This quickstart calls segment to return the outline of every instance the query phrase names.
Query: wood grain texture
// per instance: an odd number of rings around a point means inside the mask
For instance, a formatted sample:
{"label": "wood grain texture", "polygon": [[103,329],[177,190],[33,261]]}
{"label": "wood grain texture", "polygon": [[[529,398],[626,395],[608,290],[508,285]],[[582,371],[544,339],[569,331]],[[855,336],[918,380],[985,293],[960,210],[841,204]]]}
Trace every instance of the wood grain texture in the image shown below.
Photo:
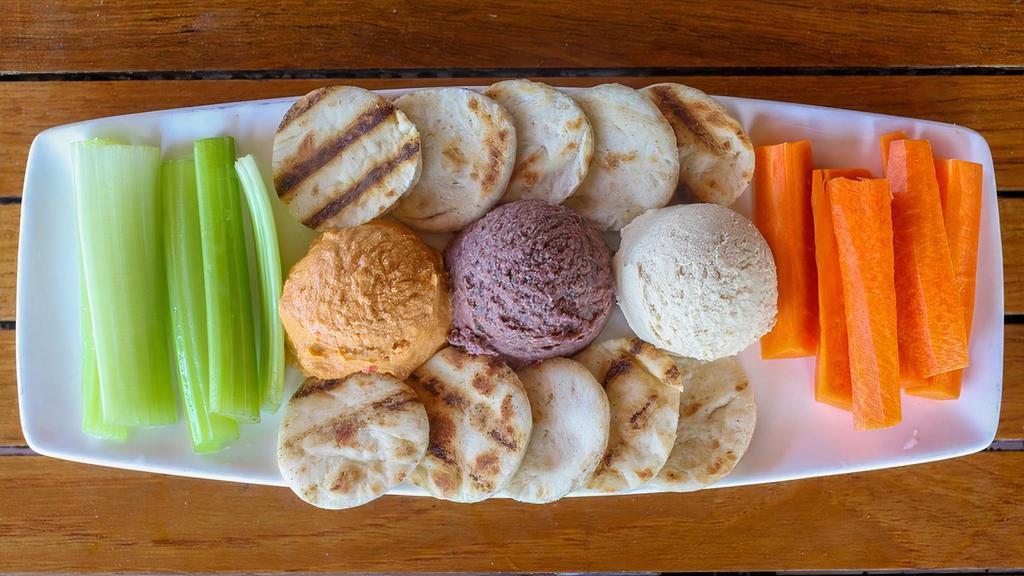
{"label": "wood grain texture", "polygon": [[1016,568],[1024,564],[1024,540],[1019,535],[1024,516],[1019,490],[1024,452],[986,453],[934,464],[828,478],[684,494],[619,497],[602,500],[569,498],[551,505],[537,506],[498,500],[465,506],[426,498],[386,497],[360,508],[335,512],[313,509],[285,489],[211,482],[112,470],[37,457],[0,457],[0,556],[6,571],[273,572],[387,571],[391,572],[530,571],[651,571],[956,568],[965,567]]}
{"label": "wood grain texture", "polygon": [[1003,252],[1004,282],[1004,306],[1007,314],[1024,314],[1024,197],[1002,198],[999,203],[999,211]]}
{"label": "wood grain texture", "polygon": [[22,446],[27,445],[22,434],[19,414],[16,372],[15,347],[15,330],[0,330],[0,446]]}
{"label": "wood grain texture", "polygon": [[12,205],[0,205],[0,320],[15,320],[17,262],[21,205],[14,204]]}
{"label": "wood grain texture", "polygon": [[1009,324],[1005,326],[1004,339],[1004,359],[1003,396],[1000,414],[1000,423],[996,438],[998,440],[1024,440],[1024,324]]}
{"label": "wood grain texture", "polygon": [[[679,81],[716,94],[780,100],[915,117],[965,125],[983,133],[992,148],[997,174],[997,183],[1001,190],[1024,190],[1024,155],[1019,151],[1024,138],[1024,84],[1019,77],[790,77],[562,78],[545,80],[554,84],[583,86],[616,81],[639,87],[661,81]],[[321,85],[346,83],[373,88],[489,84],[497,79],[461,78],[456,79],[213,81],[22,82],[0,84],[0,147],[0,196],[21,195],[26,158],[32,140],[38,132],[55,125],[112,115],[194,105],[303,94]]]}
{"label": "wood grain texture", "polygon": [[[749,0],[724,6],[712,1],[695,2],[606,0],[588,8],[566,0],[540,3],[520,0],[469,7],[461,0],[441,0],[422,5],[399,0],[322,2],[296,0],[256,3],[240,0],[109,2],[17,0],[0,12],[0,70],[24,72],[80,71],[249,70],[415,68],[578,67],[893,66],[1024,65],[1024,32],[1018,24],[1024,13],[1018,2],[915,1],[898,3],[881,1],[798,4]],[[817,33],[828,30],[828,42]]]}

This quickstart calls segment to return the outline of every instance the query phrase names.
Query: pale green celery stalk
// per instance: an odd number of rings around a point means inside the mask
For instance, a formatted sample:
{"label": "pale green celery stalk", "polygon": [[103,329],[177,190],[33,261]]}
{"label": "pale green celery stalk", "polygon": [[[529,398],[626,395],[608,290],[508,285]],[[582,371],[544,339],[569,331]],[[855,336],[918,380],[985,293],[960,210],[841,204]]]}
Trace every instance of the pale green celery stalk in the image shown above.
{"label": "pale green celery stalk", "polygon": [[164,161],[161,169],[164,210],[165,244],[171,324],[181,393],[194,450],[198,453],[216,452],[229,442],[239,437],[239,428],[234,420],[212,413],[209,408],[209,368],[207,356],[207,335],[205,294],[201,236],[194,160]]}
{"label": "pale green celery stalk", "polygon": [[235,151],[233,138],[211,138],[195,141],[194,148],[205,282],[211,411],[241,421],[258,422],[260,415],[260,396],[248,262],[239,185],[234,168]]}
{"label": "pale green celery stalk", "polygon": [[100,393],[99,376],[91,315],[84,276],[84,267],[80,265],[81,288],[80,292],[82,356],[81,368],[82,372],[82,383],[83,411],[82,430],[89,435],[110,440],[123,441],[127,439],[129,428],[125,426],[104,421]]}
{"label": "pale green celery stalk", "polygon": [[174,423],[177,414],[167,323],[168,318],[159,185],[160,151],[156,147],[118,144],[107,141],[84,141],[74,144],[74,176],[82,267],[92,324],[102,413],[105,423],[129,426],[147,426]]}
{"label": "pale green celery stalk", "polygon": [[284,380],[284,333],[277,309],[282,287],[282,274],[276,226],[269,194],[254,158],[249,155],[235,162],[235,167],[248,204],[256,246],[256,250],[259,270],[262,319],[261,341],[258,350],[262,407],[274,413],[283,400]]}

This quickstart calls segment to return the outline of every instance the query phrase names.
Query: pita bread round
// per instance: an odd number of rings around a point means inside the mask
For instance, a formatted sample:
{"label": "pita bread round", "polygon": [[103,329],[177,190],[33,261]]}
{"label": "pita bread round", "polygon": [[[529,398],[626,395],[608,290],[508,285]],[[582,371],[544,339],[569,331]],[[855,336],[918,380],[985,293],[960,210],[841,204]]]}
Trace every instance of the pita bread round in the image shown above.
{"label": "pita bread round", "polygon": [[513,173],[500,203],[506,203],[523,199],[533,199],[558,204],[574,193],[585,177],[593,154],[593,133],[589,122],[579,105],[571,98],[546,84],[523,79],[496,82],[483,93],[501,104],[511,115],[515,127],[517,143],[517,157]]}
{"label": "pita bread round", "polygon": [[426,413],[416,394],[404,383],[389,375],[357,373],[340,380],[308,379],[295,393],[286,405],[278,439],[278,464],[286,483],[301,499],[320,508],[339,509],[357,506],[375,499],[403,481],[414,469],[427,449],[428,422]]}
{"label": "pita bread round", "polygon": [[654,104],[639,91],[617,84],[605,84],[573,93],[571,97],[579,103],[591,123],[595,140],[593,160],[584,182],[564,203],[594,222],[603,230],[619,230],[646,210],[666,206],[671,199],[679,178],[679,164],[675,137],[671,127]]}
{"label": "pita bread round", "polygon": [[418,394],[425,407],[430,424],[430,439],[426,455],[411,476],[411,480],[435,497],[458,502],[476,502],[488,498],[506,486],[519,467],[528,446],[532,425],[531,410],[527,394],[516,374],[498,357],[471,355],[455,348],[449,347],[442,350],[413,372],[407,382]]}
{"label": "pita bread round", "polygon": [[602,383],[613,363],[622,359],[633,359],[647,371],[667,385],[682,391],[684,387],[679,369],[671,356],[639,338],[620,338],[606,340],[592,344],[577,354],[576,359],[586,366],[595,376]]}
{"label": "pita bread round", "polygon": [[745,191],[753,176],[755,160],[753,146],[739,122],[716,100],[700,90],[676,83],[658,83],[641,90],[659,109],[671,125],[676,137],[680,170],[679,191],[682,201],[690,203],[713,203],[729,206]]}
{"label": "pita bread round", "polygon": [[697,490],[715,483],[731,471],[749,446],[756,425],[756,407],[753,393],[743,369],[735,357],[725,357],[709,363],[687,358],[676,358],[687,391],[681,396],[677,437],[668,460],[652,484],[663,490],[682,492]]}
{"label": "pita bread round", "polygon": [[661,376],[650,371],[638,358],[627,351],[608,361],[607,349],[619,349],[618,345],[605,347],[598,343],[596,350],[588,352],[589,348],[577,355],[577,359],[592,372],[603,385],[608,398],[610,410],[610,424],[608,445],[600,463],[586,485],[588,489],[607,493],[625,491],[638,487],[656,477],[668,458],[676,437],[680,391],[675,387],[667,385]]}
{"label": "pita bread round", "polygon": [[511,117],[501,105],[486,96],[461,88],[435,88],[408,93],[395,100],[395,104],[417,125],[423,145],[423,169],[419,182],[396,204],[393,215],[411,227],[428,232],[454,232],[483,216],[502,197],[515,163],[516,136]]}
{"label": "pita bread round", "polygon": [[273,166],[275,189],[293,216],[308,227],[319,230],[357,226],[383,214],[418,181],[421,167],[421,141],[415,125],[389,101],[364,89],[346,86],[331,86],[313,91],[296,101],[282,119],[274,139]]}
{"label": "pita bread round", "polygon": [[595,470],[607,447],[610,417],[608,400],[602,387],[588,370],[578,362],[564,358],[553,358],[521,370],[519,376],[528,394],[532,410],[533,428],[525,457],[518,471],[505,490],[513,498],[522,502],[540,504],[555,501],[583,485]]}

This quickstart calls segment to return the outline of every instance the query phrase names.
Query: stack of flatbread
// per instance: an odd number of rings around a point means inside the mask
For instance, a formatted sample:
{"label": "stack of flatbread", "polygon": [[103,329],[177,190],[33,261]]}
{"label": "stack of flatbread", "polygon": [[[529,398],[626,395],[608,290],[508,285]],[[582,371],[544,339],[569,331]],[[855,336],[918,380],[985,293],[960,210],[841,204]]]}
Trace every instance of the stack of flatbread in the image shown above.
{"label": "stack of flatbread", "polygon": [[753,176],[753,148],[738,122],[715,100],[697,89],[665,82],[637,90],[618,84],[605,84],[567,94],[542,83],[521,79],[498,82],[481,93],[461,88],[432,88],[410,92],[392,101],[359,87],[335,86],[318,89],[299,99],[282,119],[274,141],[274,183],[280,197],[297,219],[312,229],[355,226],[387,214],[422,232],[455,232],[483,216],[497,204],[533,198],[569,206],[604,230],[617,231],[646,210],[663,207],[676,197],[681,201],[730,204],[744,192]]}
{"label": "stack of flatbread", "polygon": [[366,503],[408,479],[436,498],[471,504],[500,494],[526,503],[549,503],[570,494],[623,493],[648,484],[662,491],[693,491],[712,484],[730,472],[748,446],[757,416],[753,396],[739,362],[733,356],[708,363],[672,357],[640,339],[618,339],[595,343],[573,358],[554,358],[515,372],[497,357],[472,355],[453,347],[444,348],[416,370],[405,383],[387,375],[358,373],[338,381],[308,380],[288,402],[279,438],[278,459],[285,481],[305,501],[323,508],[345,508]]}

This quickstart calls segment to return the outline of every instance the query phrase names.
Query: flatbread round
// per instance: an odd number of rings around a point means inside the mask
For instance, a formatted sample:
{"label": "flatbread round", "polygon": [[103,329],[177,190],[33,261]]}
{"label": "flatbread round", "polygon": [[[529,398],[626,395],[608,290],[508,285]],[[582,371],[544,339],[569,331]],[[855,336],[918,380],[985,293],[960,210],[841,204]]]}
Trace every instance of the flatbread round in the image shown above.
{"label": "flatbread round", "polygon": [[678,433],[668,461],[652,484],[663,490],[682,492],[697,490],[710,485],[727,475],[734,467],[748,447],[756,425],[756,409],[754,395],[744,371],[735,357],[726,357],[709,363],[687,358],[676,358],[686,389],[680,400]]}
{"label": "flatbread round", "polygon": [[595,376],[602,383],[614,362],[625,359],[631,359],[637,362],[647,371],[667,385],[682,391],[684,386],[679,369],[671,356],[653,345],[638,338],[618,338],[594,343],[576,355],[576,359],[586,366]]}
{"label": "flatbread round", "polygon": [[585,177],[590,165],[594,144],[591,126],[582,109],[573,99],[546,84],[523,79],[498,82],[489,87],[484,94],[500,103],[511,115],[515,127],[517,143],[517,157],[513,173],[500,203],[506,203],[522,199],[534,199],[558,204],[574,193]]}
{"label": "flatbread round", "polygon": [[683,202],[712,203],[729,206],[745,191],[753,176],[755,160],[753,146],[739,122],[717,101],[700,90],[676,83],[658,83],[641,90],[659,109],[671,125],[676,137],[680,168],[679,193]]}
{"label": "flatbread round", "polygon": [[675,137],[671,127],[654,104],[639,91],[617,84],[605,84],[573,93],[572,97],[580,104],[591,123],[595,142],[593,160],[584,182],[564,203],[592,221],[603,230],[619,230],[646,210],[666,206],[671,199],[679,178],[679,164]]}
{"label": "flatbread round", "polygon": [[357,373],[340,380],[308,379],[295,393],[286,405],[278,440],[278,464],[285,481],[301,499],[320,508],[339,509],[357,506],[375,499],[403,481],[414,469],[427,449],[428,433],[427,414],[417,396],[407,385],[389,375]]}
{"label": "flatbread round", "polygon": [[277,193],[293,215],[306,226],[317,230],[357,226],[383,214],[418,181],[421,167],[421,141],[415,125],[388,100],[361,88],[342,86],[332,86],[315,90],[296,101],[282,119],[274,139],[273,158],[274,183]]}
{"label": "flatbread round", "polygon": [[423,169],[419,182],[396,204],[393,215],[411,227],[430,232],[453,232],[478,219],[497,203],[505,189],[515,164],[516,136],[511,117],[505,109],[492,99],[463,88],[437,88],[416,91],[399,97],[394,103],[418,126],[423,145]]}
{"label": "flatbread round", "polygon": [[602,458],[608,443],[610,415],[608,400],[602,387],[588,370],[578,362],[564,358],[553,358],[521,370],[519,376],[529,396],[533,419],[531,438],[522,464],[505,491],[517,501],[540,504],[555,501],[581,486],[590,478]]}
{"label": "flatbread round", "polygon": [[661,376],[650,371],[638,358],[627,351],[608,361],[607,349],[618,349],[617,344],[607,348],[598,343],[594,352],[588,348],[575,357],[590,370],[604,387],[610,405],[610,425],[608,445],[600,463],[586,485],[588,489],[604,492],[620,492],[638,487],[654,478],[668,459],[676,434],[680,393],[677,388],[667,385]]}
{"label": "flatbread round", "polygon": [[426,455],[411,476],[412,481],[435,497],[458,502],[476,502],[486,499],[506,486],[519,467],[528,446],[532,425],[531,410],[527,394],[516,374],[498,357],[470,355],[456,348],[449,347],[442,350],[413,372],[408,381],[423,402],[430,422],[430,440]]}

